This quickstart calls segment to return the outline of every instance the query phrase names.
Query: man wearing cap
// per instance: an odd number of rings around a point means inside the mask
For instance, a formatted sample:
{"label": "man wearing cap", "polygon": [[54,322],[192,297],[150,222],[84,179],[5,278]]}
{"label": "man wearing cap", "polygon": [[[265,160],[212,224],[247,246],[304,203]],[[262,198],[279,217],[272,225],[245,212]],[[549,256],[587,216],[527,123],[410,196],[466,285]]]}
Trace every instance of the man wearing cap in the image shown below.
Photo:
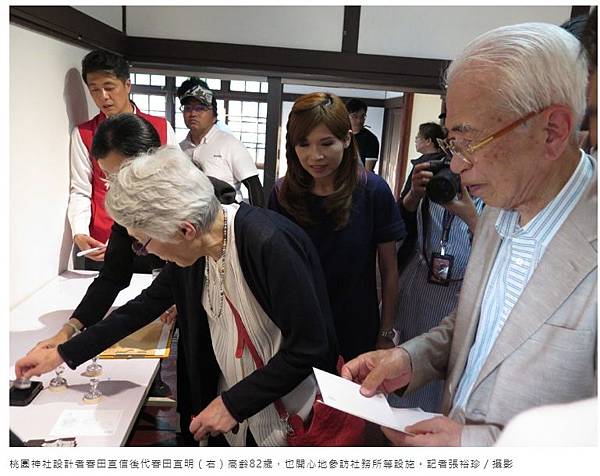
{"label": "man wearing cap", "polygon": [[190,130],[187,136],[180,144],[181,149],[203,170],[206,175],[217,178],[230,184],[236,189],[238,201],[241,201],[240,183],[244,184],[249,192],[250,204],[263,207],[264,199],[262,186],[258,177],[258,171],[252,158],[242,143],[232,135],[221,130],[216,126],[217,118],[217,107],[216,98],[205,82],[197,78],[193,77],[182,83],[177,92],[185,124]]}
{"label": "man wearing cap", "polygon": [[123,57],[101,50],[93,50],[85,56],[82,62],[82,77],[96,105],[101,111],[94,118],[75,127],[71,134],[70,166],[71,172],[70,194],[68,208],[68,216],[75,244],[82,251],[97,247],[101,249],[87,255],[85,262],[85,269],[99,269],[103,260],[113,221],[106,213],[104,207],[104,199],[107,189],[107,184],[105,175],[91,155],[92,142],[97,127],[108,117],[123,113],[133,113],[142,117],[152,124],[158,133],[162,144],[176,144],[175,134],[169,123],[163,118],[142,113],[129,98],[131,87],[129,76],[129,65]]}

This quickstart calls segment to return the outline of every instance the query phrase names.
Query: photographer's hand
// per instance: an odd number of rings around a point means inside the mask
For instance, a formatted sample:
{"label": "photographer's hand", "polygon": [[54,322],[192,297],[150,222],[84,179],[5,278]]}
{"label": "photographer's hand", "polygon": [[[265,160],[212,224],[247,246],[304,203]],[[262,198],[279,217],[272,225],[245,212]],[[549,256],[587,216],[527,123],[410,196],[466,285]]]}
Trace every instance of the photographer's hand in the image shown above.
{"label": "photographer's hand", "polygon": [[477,212],[471,197],[468,191],[464,185],[461,185],[461,190],[453,200],[443,205],[444,207],[464,221],[468,226],[471,233],[473,233],[477,224],[478,218]]}
{"label": "photographer's hand", "polygon": [[423,162],[423,163],[415,165],[412,174],[411,185],[411,189],[405,196],[403,200],[403,205],[406,210],[414,212],[417,208],[421,199],[425,196],[426,186],[433,176],[433,174],[429,169],[429,162]]}

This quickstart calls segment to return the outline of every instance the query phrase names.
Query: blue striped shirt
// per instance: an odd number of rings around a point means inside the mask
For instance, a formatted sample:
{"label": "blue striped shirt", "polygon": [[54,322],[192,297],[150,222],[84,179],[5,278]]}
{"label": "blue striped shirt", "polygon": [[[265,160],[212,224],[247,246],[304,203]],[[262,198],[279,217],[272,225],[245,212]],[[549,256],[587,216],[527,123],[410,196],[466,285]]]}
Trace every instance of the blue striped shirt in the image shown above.
{"label": "blue striped shirt", "polygon": [[589,157],[582,153],[578,166],[559,194],[528,223],[523,227],[519,226],[519,212],[512,210],[501,210],[495,225],[498,234],[503,238],[486,286],[475,340],[471,348],[466,367],[460,381],[454,401],[454,409],[464,409],[477,379],[494,344],[513,308],[517,302],[541,259],[548,245],[569,214],[578,202],[593,178],[593,166]]}

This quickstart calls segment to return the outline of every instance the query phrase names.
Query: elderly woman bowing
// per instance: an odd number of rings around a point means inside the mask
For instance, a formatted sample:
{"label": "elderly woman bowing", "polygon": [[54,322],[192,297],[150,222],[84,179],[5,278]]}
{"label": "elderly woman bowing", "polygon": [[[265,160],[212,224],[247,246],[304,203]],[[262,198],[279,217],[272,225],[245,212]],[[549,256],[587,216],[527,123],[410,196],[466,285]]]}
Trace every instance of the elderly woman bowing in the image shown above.
{"label": "elderly woman bowing", "polygon": [[152,253],[170,262],[149,289],[98,324],[92,334],[87,331],[56,348],[33,353],[17,362],[17,375],[30,376],[51,370],[63,361],[73,368],[146,323],[149,317],[176,302],[183,339],[200,341],[186,343],[187,361],[196,363],[188,376],[190,393],[179,397],[189,399],[192,418],[189,428],[198,440],[223,433],[231,445],[286,445],[287,426],[280,417],[281,403],[287,412],[307,420],[316,394],[316,384],[311,370],[313,366],[334,372],[338,353],[324,279],[316,252],[310,240],[300,228],[278,214],[245,205],[221,205],[215,197],[210,181],[178,148],[165,147],[137,159],[121,169],[112,179],[106,202],[107,211],[137,240],[135,247],[138,253]]}

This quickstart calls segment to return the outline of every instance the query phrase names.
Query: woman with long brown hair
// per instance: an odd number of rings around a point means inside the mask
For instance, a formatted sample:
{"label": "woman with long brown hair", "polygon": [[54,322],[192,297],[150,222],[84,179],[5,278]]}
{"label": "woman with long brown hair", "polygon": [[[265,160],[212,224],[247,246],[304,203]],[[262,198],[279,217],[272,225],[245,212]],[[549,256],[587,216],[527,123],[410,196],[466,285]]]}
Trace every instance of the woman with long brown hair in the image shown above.
{"label": "woman with long brown hair", "polygon": [[[269,206],[300,225],[310,236],[319,254],[326,278],[329,296],[342,356],[347,360],[372,349],[392,346],[398,279],[395,242],[405,236],[404,225],[389,187],[379,176],[365,170],[359,162],[357,147],[353,139],[347,110],[340,98],[330,93],[311,93],[297,99],[288,119],[286,150],[288,166],[287,173],[276,185],[270,197]],[[381,279],[381,320],[376,285],[376,256],[378,260]]]}

